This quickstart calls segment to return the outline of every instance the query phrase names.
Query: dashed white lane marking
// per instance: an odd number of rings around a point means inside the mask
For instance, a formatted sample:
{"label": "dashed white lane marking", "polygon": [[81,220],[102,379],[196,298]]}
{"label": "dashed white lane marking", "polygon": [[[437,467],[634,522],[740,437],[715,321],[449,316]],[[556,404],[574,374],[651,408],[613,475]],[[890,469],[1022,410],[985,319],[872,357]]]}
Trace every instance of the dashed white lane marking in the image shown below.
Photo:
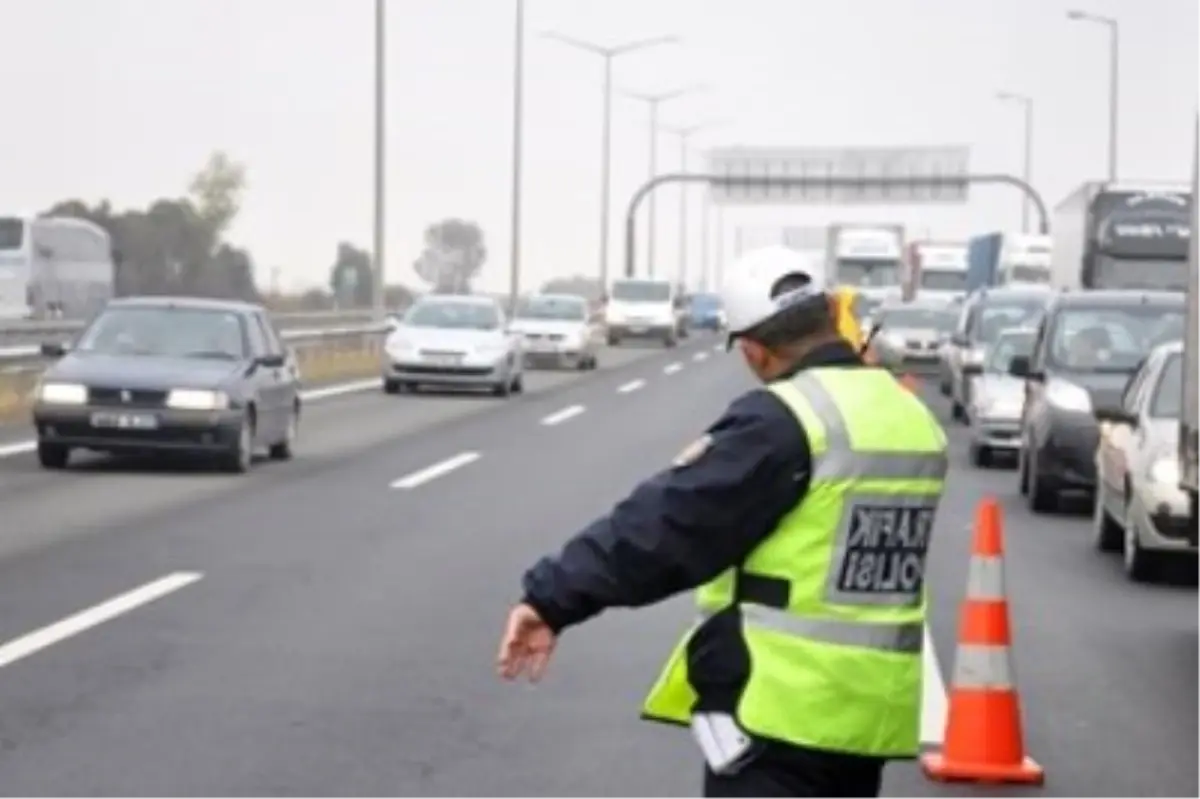
{"label": "dashed white lane marking", "polygon": [[637,379],[621,385],[617,390],[618,393],[630,393],[639,389],[645,385],[645,381],[641,379]]}
{"label": "dashed white lane marking", "polygon": [[948,703],[944,679],[938,662],[933,640],[927,626],[924,633],[923,656],[923,692],[920,730],[922,743],[938,745],[943,742],[948,712]]}
{"label": "dashed white lane marking", "polygon": [[683,368],[682,364],[678,362],[674,362],[666,366],[663,370],[664,374],[674,374],[678,372]]}
{"label": "dashed white lane marking", "polygon": [[[302,401],[315,402],[351,394],[364,392],[380,388],[382,383],[379,378],[375,378],[311,389],[301,391],[299,395]],[[22,441],[16,443],[0,445],[0,460],[36,451],[36,441]]]}
{"label": "dashed white lane marking", "polygon": [[693,360],[697,362],[701,362],[707,359],[709,353],[705,352],[698,352],[693,355]]}
{"label": "dashed white lane marking", "polygon": [[717,344],[713,346],[713,351],[720,352],[726,349],[725,344]]}
{"label": "dashed white lane marking", "polygon": [[181,589],[201,579],[203,574],[195,572],[175,572],[86,609],[52,624],[34,631],[0,646],[0,668],[10,665],[40,651]]}
{"label": "dashed white lane marking", "polygon": [[555,426],[583,413],[586,408],[582,405],[573,405],[544,417],[540,423],[545,426]]}
{"label": "dashed white lane marking", "polygon": [[477,452],[464,452],[415,472],[411,473],[392,482],[390,487],[394,489],[410,490],[443,476],[478,460],[482,456]]}

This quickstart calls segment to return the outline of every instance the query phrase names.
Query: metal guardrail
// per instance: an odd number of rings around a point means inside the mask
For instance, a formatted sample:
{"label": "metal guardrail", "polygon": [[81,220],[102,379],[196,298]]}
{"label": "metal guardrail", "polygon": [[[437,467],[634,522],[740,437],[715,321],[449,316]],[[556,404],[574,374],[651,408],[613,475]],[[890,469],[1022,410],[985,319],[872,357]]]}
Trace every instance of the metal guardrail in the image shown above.
{"label": "metal guardrail", "polygon": [[[334,343],[340,340],[360,338],[365,339],[381,339],[391,328],[385,323],[366,324],[304,329],[281,328],[280,335],[285,343],[295,348],[307,348],[319,343]],[[41,370],[45,359],[42,354],[40,345],[17,345],[0,348],[0,376]]]}

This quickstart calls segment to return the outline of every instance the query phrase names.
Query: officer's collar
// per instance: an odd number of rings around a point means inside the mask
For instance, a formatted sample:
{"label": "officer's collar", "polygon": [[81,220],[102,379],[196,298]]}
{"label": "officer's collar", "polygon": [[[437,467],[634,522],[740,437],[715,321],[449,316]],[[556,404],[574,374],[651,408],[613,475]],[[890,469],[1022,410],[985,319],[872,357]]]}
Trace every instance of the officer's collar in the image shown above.
{"label": "officer's collar", "polygon": [[779,379],[787,379],[806,369],[827,366],[839,366],[848,367],[865,365],[858,352],[844,338],[817,346],[809,351],[779,377]]}

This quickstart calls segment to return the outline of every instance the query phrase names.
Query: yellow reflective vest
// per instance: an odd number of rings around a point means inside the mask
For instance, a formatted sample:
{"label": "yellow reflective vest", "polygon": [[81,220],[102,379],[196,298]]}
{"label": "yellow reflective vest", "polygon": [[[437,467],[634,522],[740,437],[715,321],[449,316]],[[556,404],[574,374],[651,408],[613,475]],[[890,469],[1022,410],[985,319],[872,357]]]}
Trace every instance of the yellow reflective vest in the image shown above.
{"label": "yellow reflective vest", "polygon": [[[754,735],[799,746],[871,756],[910,757],[918,754],[925,611],[924,573],[926,554],[947,468],[946,435],[932,413],[886,371],[871,367],[822,367],[803,371],[769,387],[804,427],[814,458],[809,491],[738,569],[731,569],[697,591],[700,622],[737,604],[742,635],[750,656],[750,674],[738,697],[735,716],[742,727]],[[698,697],[689,679],[688,634],[675,650],[643,705],[644,718],[687,725]],[[786,598],[771,606],[740,599],[737,584],[749,576],[787,582]]]}

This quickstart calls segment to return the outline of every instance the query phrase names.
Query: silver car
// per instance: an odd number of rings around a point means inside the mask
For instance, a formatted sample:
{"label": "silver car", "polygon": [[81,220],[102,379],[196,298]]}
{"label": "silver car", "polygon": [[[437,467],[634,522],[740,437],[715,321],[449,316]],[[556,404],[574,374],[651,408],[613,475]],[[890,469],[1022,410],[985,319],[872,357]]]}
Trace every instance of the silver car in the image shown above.
{"label": "silver car", "polygon": [[515,309],[510,327],[513,333],[522,336],[525,361],[529,367],[544,366],[584,370],[595,369],[598,364],[597,354],[601,334],[599,328],[592,321],[592,315],[587,300],[579,296],[563,294],[540,294],[520,299]]}
{"label": "silver car", "polygon": [[961,307],[955,331],[940,352],[940,386],[942,393],[951,398],[953,418],[961,422],[967,422],[967,410],[971,404],[971,376],[979,374],[986,351],[1002,330],[1018,327],[1035,326],[1055,293],[1047,287],[1018,288],[1001,287],[984,289],[972,294]]}
{"label": "silver car", "polygon": [[523,352],[521,338],[510,331],[501,305],[493,298],[461,295],[435,295],[420,299],[410,308],[386,340],[382,366],[383,388],[389,395],[425,387],[457,389],[486,389],[503,398],[523,390]]}
{"label": "silver car", "polygon": [[985,353],[981,373],[973,377],[970,393],[971,405],[967,412],[967,420],[970,427],[969,457],[972,465],[983,467],[991,466],[995,456],[1001,454],[1008,456],[1015,465],[1020,449],[1020,425],[1024,402],[1024,380],[1009,375],[1009,363],[1018,355],[1030,356],[1037,331],[1031,328],[1016,328],[1003,331]]}
{"label": "silver car", "polygon": [[1117,409],[1096,409],[1095,414],[1101,424],[1100,441],[1095,455],[1097,480],[1093,517],[1095,545],[1101,552],[1123,551],[1125,572],[1132,580],[1143,581],[1153,579],[1167,558],[1194,558],[1197,551],[1197,529],[1190,523],[1187,494],[1181,489],[1178,462],[1175,455],[1182,402],[1182,344],[1177,342],[1156,347],[1130,380]]}
{"label": "silver car", "polygon": [[937,369],[939,344],[952,332],[958,314],[944,303],[915,301],[886,303],[875,310],[871,318],[871,325],[879,329],[872,342],[872,348],[881,366],[896,371],[933,373]]}

